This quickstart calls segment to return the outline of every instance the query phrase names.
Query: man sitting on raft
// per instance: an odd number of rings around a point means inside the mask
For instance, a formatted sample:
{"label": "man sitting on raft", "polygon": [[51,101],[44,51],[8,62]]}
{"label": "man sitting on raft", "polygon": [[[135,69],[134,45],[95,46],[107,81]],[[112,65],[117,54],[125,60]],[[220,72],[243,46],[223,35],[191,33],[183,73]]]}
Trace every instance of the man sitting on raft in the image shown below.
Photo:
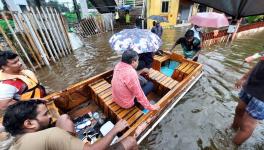
{"label": "man sitting on raft", "polygon": [[138,76],[138,75],[135,69],[138,65],[138,55],[135,51],[131,50],[126,50],[122,55],[122,60],[115,66],[114,71],[113,78],[111,82],[112,86],[113,101],[117,103],[120,107],[128,109],[129,108],[133,107],[135,104],[135,99],[136,97],[136,102],[140,103],[145,109],[152,110],[158,110],[160,106],[150,104],[149,100],[147,99],[146,95],[152,91],[154,87],[153,83],[149,81],[142,87],[141,88]]}

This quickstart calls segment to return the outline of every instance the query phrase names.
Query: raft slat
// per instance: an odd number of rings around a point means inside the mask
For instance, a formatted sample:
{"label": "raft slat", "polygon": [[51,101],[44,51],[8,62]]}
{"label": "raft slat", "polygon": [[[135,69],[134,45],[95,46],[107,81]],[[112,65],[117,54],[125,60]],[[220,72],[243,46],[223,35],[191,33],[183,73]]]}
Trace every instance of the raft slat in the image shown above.
{"label": "raft slat", "polygon": [[142,110],[136,109],[134,109],[128,113],[124,118],[121,118],[127,120],[137,112]]}
{"label": "raft slat", "polygon": [[127,121],[130,127],[135,121],[136,123],[136,119],[137,121],[143,114],[144,113],[140,110],[141,111],[137,111],[132,117],[130,117]]}
{"label": "raft slat", "polygon": [[163,74],[164,75],[160,78],[156,80],[160,83],[165,80],[167,76]]}
{"label": "raft slat", "polygon": [[120,118],[120,119],[127,115],[130,111],[133,111],[131,110],[138,108],[135,106],[133,107],[128,109],[124,109],[118,114],[118,118]]}
{"label": "raft slat", "polygon": [[97,82],[90,84],[89,86],[94,89],[98,87],[99,86],[100,86],[106,82],[106,81],[102,79]]}

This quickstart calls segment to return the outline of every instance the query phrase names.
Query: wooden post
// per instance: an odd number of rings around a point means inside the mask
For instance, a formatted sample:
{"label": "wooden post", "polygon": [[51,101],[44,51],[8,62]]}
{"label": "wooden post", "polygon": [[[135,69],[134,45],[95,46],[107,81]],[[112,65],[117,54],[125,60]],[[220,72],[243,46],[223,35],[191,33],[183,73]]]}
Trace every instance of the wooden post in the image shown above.
{"label": "wooden post", "polygon": [[63,55],[61,52],[56,39],[55,34],[52,29],[51,25],[48,19],[48,17],[45,12],[42,6],[41,9],[46,21],[45,22],[47,26],[48,30],[49,28],[49,32],[46,32],[49,34],[50,31],[51,38],[52,36],[52,41],[53,41],[57,51],[61,58]]}
{"label": "wooden post", "polygon": [[52,8],[50,7],[49,11],[54,22],[55,27],[58,32],[59,40],[61,41],[62,45],[63,48],[67,56],[69,53],[67,50],[66,44],[64,39],[63,38],[63,34],[62,36],[63,31],[61,31],[59,27],[58,22],[55,16],[55,13],[52,12]]}
{"label": "wooden post", "polygon": [[23,15],[25,21],[27,18],[29,22],[28,23],[31,28],[32,28],[32,34],[35,34],[36,37],[35,42],[38,43],[39,43],[39,49],[41,53],[43,58],[47,60],[48,64],[47,62],[46,65],[50,66],[49,59],[50,61],[50,58],[47,51],[42,42],[42,40],[35,26],[33,21],[31,19],[32,15],[31,17],[30,15],[28,12],[23,14],[22,12],[22,17]]}
{"label": "wooden post", "polygon": [[96,27],[99,31],[99,33],[103,33],[102,32],[99,25],[98,24],[96,19],[93,15],[92,18],[92,19]]}
{"label": "wooden post", "polygon": [[41,43],[38,36],[38,34],[36,34],[36,32],[33,27],[31,21],[26,14],[21,13],[21,15],[23,18],[25,22],[27,27],[28,27],[30,35],[31,35],[33,40],[37,47],[38,51],[39,51],[44,62],[49,68],[50,66],[50,62],[49,64],[48,56],[46,54],[45,49],[43,49],[42,41]]}
{"label": "wooden post", "polygon": [[78,7],[77,2],[76,0],[73,0],[74,8],[75,12],[77,16],[78,22],[82,21],[81,20],[81,17],[80,12]]}
{"label": "wooden post", "polygon": [[27,47],[28,45],[29,50],[31,53],[33,57],[39,68],[41,68],[41,65],[34,52],[31,46],[31,45],[28,40],[24,32],[23,33],[23,29],[19,24],[18,26],[18,22],[19,22],[17,17],[13,14],[11,12],[13,19],[15,20],[15,24],[16,23],[19,30],[21,34],[23,39],[26,43]]}
{"label": "wooden post", "polygon": [[66,37],[69,43],[70,48],[71,52],[73,50],[72,47],[71,43],[70,42],[69,36],[67,31],[66,24],[64,21],[64,19],[62,15],[60,15],[60,16],[62,23],[63,26],[67,36]]}
{"label": "wooden post", "polygon": [[17,42],[22,51],[30,65],[33,70],[35,71],[35,69],[31,61],[22,45],[15,33],[8,21],[4,13],[2,12],[1,14],[3,18],[7,24],[7,25],[13,36]]}
{"label": "wooden post", "polygon": [[28,38],[30,43],[33,48],[33,49],[36,54],[39,61],[43,64],[44,64],[43,60],[42,59],[41,54],[40,54],[36,45],[34,42],[34,41],[31,35],[27,26],[24,21],[23,21],[21,16],[19,15],[14,14],[14,15],[17,19],[17,20],[21,25],[25,32]]}
{"label": "wooden post", "polygon": [[[18,54],[17,50],[16,49],[13,44],[4,31],[0,25],[0,31],[3,36],[5,40],[8,44],[12,51]],[[23,59],[22,60],[20,56],[19,55],[20,59],[20,60],[22,64],[25,68],[28,68],[25,63]]]}
{"label": "wooden post", "polygon": [[55,58],[51,49],[48,42],[47,41],[47,40],[43,32],[43,28],[40,24],[38,19],[35,14],[34,10],[32,8],[29,10],[31,10],[33,17],[39,29],[41,35],[48,50],[51,57],[54,63],[55,62],[56,62]]}
{"label": "wooden post", "polygon": [[60,38],[57,31],[53,21],[50,13],[49,12],[47,7],[45,8],[46,10],[46,12],[48,16],[49,20],[51,24],[52,30],[54,31],[56,39],[52,39],[55,40],[60,44],[58,44],[63,55],[64,56],[66,56],[64,51],[63,48],[62,44],[60,40]]}
{"label": "wooden post", "polygon": [[68,49],[69,53],[71,53],[72,47],[71,49],[70,41],[68,37],[68,35],[67,30],[63,24],[62,19],[64,18],[60,17],[61,16],[57,13],[56,9],[53,9],[54,11],[60,26],[61,30],[63,31],[64,39]]}
{"label": "wooden post", "polygon": [[238,20],[235,31],[232,35],[231,44],[235,38],[240,25],[242,20],[242,18]]}
{"label": "wooden post", "polygon": [[[60,59],[58,54],[56,50],[52,40],[51,39],[50,35],[45,24],[43,20],[43,18],[40,13],[39,9],[36,7],[37,13],[41,21],[43,27],[45,31],[46,36],[48,39],[48,43],[50,44],[51,48],[55,55],[58,60]],[[33,9],[32,7],[31,9]]]}
{"label": "wooden post", "polygon": [[6,34],[4,30],[3,30],[1,26],[0,27],[0,31],[4,38],[7,43],[12,50],[13,51],[17,53],[15,46],[13,44]]}

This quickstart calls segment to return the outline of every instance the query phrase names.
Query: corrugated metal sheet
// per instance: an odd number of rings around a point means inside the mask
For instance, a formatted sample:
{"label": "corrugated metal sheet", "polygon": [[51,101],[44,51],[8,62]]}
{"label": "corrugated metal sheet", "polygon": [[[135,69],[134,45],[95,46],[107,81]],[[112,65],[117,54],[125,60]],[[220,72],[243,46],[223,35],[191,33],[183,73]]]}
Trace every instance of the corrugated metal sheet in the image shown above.
{"label": "corrugated metal sheet", "polygon": [[101,13],[106,13],[113,12],[115,11],[115,7],[117,6],[115,2],[115,0],[89,0],[97,10]]}

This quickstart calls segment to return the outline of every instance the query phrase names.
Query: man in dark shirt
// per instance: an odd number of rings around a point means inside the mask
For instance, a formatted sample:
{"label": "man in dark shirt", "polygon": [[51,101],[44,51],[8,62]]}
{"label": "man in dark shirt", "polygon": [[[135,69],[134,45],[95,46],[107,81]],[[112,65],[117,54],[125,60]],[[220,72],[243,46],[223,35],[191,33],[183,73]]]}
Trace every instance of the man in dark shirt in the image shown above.
{"label": "man in dark shirt", "polygon": [[181,44],[182,50],[183,48],[183,53],[185,58],[190,58],[194,60],[195,61],[199,60],[198,59],[198,53],[197,53],[201,48],[200,44],[200,40],[195,37],[194,36],[194,31],[190,30],[189,30],[185,33],[185,37],[182,37],[178,39],[170,50],[171,51],[177,46],[175,45]]}
{"label": "man in dark shirt", "polygon": [[239,94],[240,99],[236,108],[234,120],[232,126],[235,130],[239,129],[239,130],[233,139],[233,143],[240,145],[250,137],[256,127],[258,119],[259,120],[264,120],[264,57],[262,57],[260,61],[235,84],[236,88],[240,88],[243,86]]}

